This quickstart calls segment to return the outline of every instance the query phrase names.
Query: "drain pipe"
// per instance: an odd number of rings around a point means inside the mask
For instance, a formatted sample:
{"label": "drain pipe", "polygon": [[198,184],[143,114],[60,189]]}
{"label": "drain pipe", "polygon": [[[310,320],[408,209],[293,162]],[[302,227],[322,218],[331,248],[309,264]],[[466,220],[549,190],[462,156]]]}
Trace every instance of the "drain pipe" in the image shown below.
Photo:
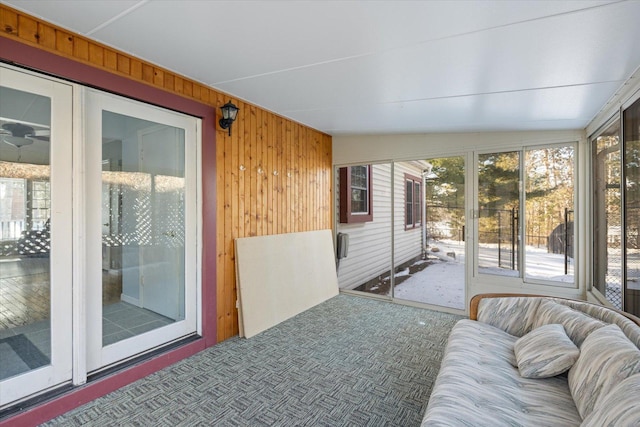
{"label": "drain pipe", "polygon": [[426,165],[426,168],[422,170],[422,175],[421,173],[423,193],[422,198],[422,216],[421,220],[422,228],[422,259],[425,260],[427,259],[427,250],[428,244],[427,237],[427,224],[426,220],[427,200],[426,196],[427,192],[427,182],[438,178],[438,176],[432,171],[433,165],[425,161]]}
{"label": "drain pipe", "polygon": [[431,173],[431,168],[429,167],[428,169],[424,169],[421,174],[422,180],[423,196],[421,214],[422,240],[422,248],[421,259],[426,261],[427,257],[427,236],[426,213],[426,191],[427,175]]}

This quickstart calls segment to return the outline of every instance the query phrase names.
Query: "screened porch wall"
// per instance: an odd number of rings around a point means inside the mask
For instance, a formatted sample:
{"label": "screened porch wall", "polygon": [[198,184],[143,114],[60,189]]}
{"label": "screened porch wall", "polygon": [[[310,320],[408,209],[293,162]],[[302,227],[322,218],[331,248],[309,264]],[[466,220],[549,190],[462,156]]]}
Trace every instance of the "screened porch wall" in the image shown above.
{"label": "screened porch wall", "polygon": [[[338,136],[334,137],[333,161],[335,166],[347,164],[361,164],[385,160],[404,161],[459,155],[466,156],[468,164],[473,164],[473,153],[493,150],[518,149],[524,146],[553,144],[577,141],[577,188],[576,233],[579,237],[576,249],[577,267],[575,288],[569,288],[526,284],[522,282],[499,283],[490,275],[473,276],[473,256],[468,256],[466,307],[470,298],[479,293],[496,292],[538,293],[564,297],[585,298],[589,275],[587,262],[589,253],[587,227],[589,220],[587,213],[588,187],[587,167],[590,153],[584,130],[571,130],[567,131],[536,131],[434,134],[384,135],[370,135]],[[472,184],[475,180],[469,170],[466,190],[467,212],[473,208],[472,202],[475,198],[472,189]],[[466,233],[466,241],[471,244],[472,230],[467,222]]]}

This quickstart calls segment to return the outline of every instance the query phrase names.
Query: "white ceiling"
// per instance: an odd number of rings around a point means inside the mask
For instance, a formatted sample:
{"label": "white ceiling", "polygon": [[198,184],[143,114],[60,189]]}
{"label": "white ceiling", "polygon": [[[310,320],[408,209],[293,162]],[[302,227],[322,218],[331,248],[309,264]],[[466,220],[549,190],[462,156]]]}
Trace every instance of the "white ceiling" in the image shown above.
{"label": "white ceiling", "polygon": [[271,1],[67,0],[45,1],[8,0],[4,3],[300,122],[333,135],[356,134],[448,132],[585,128],[606,102],[640,66],[640,1]]}

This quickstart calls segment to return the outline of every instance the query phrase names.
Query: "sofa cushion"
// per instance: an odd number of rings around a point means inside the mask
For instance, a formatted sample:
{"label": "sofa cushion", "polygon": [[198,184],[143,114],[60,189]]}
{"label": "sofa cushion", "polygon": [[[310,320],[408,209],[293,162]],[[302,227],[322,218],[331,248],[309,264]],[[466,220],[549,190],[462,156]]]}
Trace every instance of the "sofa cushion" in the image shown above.
{"label": "sofa cushion", "polygon": [[587,336],[593,331],[606,325],[604,322],[593,318],[579,311],[558,303],[548,300],[544,300],[539,305],[534,326],[536,328],[548,324],[562,324],[567,334],[579,348]]}
{"label": "sofa cushion", "polygon": [[568,379],[570,389],[578,410],[583,419],[590,415],[601,397],[606,397],[617,384],[632,375],[640,372],[640,351],[625,335],[617,325],[612,324],[594,331],[587,337],[582,345],[580,355],[573,367],[569,370]]}
{"label": "sofa cushion", "polygon": [[635,374],[621,382],[612,389],[609,395],[604,396],[600,399],[592,412],[584,420],[580,427],[624,426],[640,426],[640,405],[638,405],[638,396],[640,396],[640,374]]}
{"label": "sofa cushion", "polygon": [[556,377],[540,379],[521,378],[517,368],[510,363],[509,352],[513,352],[513,345],[517,338],[489,325],[466,319],[458,322],[451,332],[440,370],[429,401],[422,426],[575,426],[582,421],[577,411],[567,384],[566,378]]}
{"label": "sofa cushion", "polygon": [[519,370],[521,376],[528,378],[546,378],[558,375],[570,369],[578,358],[580,351],[567,335],[562,324],[548,324],[535,329],[517,340],[514,345],[514,350]]}
{"label": "sofa cushion", "polygon": [[505,298],[487,298],[480,300],[478,308],[478,321],[484,323],[491,325],[517,337],[523,336],[534,328],[533,326],[536,316],[536,312],[541,299],[536,297],[507,297]]}

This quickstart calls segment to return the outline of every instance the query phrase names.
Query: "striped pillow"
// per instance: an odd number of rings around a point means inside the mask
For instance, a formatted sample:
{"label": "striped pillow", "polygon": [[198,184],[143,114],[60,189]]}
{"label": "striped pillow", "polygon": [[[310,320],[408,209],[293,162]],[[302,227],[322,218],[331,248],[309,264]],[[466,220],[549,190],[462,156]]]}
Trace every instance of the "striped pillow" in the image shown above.
{"label": "striped pillow", "polygon": [[608,396],[616,385],[630,376],[640,372],[640,351],[625,335],[617,325],[612,324],[596,330],[589,335],[582,344],[579,358],[569,371],[568,378],[569,387],[579,413],[584,420],[599,403],[599,399]]}
{"label": "striped pillow", "polygon": [[564,327],[560,324],[548,324],[535,329],[517,340],[514,345],[514,350],[520,375],[527,378],[546,378],[558,375],[570,369],[579,357],[580,351],[566,333]]}

